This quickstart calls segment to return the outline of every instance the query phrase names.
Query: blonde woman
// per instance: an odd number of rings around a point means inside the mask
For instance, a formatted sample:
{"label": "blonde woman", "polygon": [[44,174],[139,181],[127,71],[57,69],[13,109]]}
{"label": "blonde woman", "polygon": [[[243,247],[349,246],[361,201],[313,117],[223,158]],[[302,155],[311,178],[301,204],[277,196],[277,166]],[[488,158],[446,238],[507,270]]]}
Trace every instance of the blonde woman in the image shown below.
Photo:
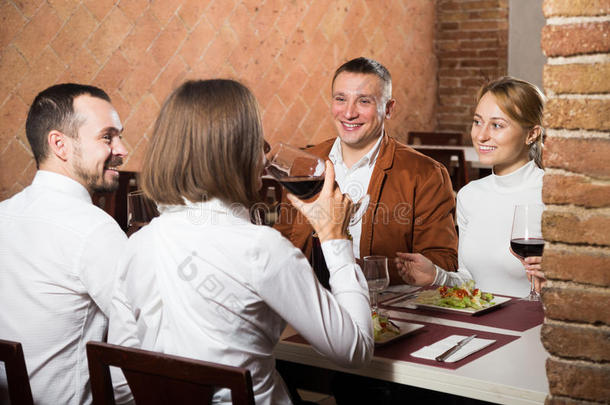
{"label": "blonde woman", "polygon": [[[229,80],[188,81],[172,93],[162,107],[149,144],[142,173],[142,186],[145,194],[158,203],[161,215],[131,237],[119,265],[120,278],[115,299],[109,341],[250,369],[257,404],[290,404],[291,400],[279,374],[275,370],[274,347],[288,322],[320,352],[343,367],[361,367],[371,359],[374,346],[366,280],[355,261],[351,244],[343,225],[351,204],[334,184],[334,169],[327,163],[325,184],[318,198],[308,205],[290,195],[291,202],[313,223],[322,240],[322,248],[330,270],[331,291],[321,287],[304,255],[275,229],[251,224],[249,209],[258,199],[264,160],[264,141],[257,103],[250,91],[240,83]],[[222,389],[215,394],[215,403],[230,403],[230,391]],[[327,217],[310,213],[320,208],[331,214]]]}
{"label": "blonde woman", "polygon": [[544,280],[540,265],[541,257],[529,257],[523,262],[509,251],[512,220],[515,204],[543,203],[541,197],[543,170],[541,159],[543,128],[542,120],[545,97],[537,87],[525,81],[510,77],[502,77],[483,86],[479,91],[471,132],[472,141],[482,163],[491,165],[494,171],[491,175],[469,183],[457,193],[457,224],[459,228],[458,272],[448,272],[434,265],[424,257],[416,254],[398,253],[397,263],[401,276],[407,283],[417,285],[458,285],[469,279],[475,279],[477,287],[487,291],[521,297],[526,296],[529,290],[529,277],[535,277],[535,288],[539,291]]}

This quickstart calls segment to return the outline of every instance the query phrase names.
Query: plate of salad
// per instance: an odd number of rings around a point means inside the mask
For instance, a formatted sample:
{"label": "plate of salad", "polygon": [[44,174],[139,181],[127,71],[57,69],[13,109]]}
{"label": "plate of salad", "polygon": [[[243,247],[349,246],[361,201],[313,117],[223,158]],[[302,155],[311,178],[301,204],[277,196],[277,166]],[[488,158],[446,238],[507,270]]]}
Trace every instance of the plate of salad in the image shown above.
{"label": "plate of salad", "polygon": [[474,280],[459,286],[450,287],[448,286],[442,286],[432,290],[421,291],[414,303],[419,307],[424,308],[457,313],[462,313],[471,315],[480,314],[495,309],[511,300],[511,298],[495,296],[488,292],[483,292],[475,286]]}
{"label": "plate of salad", "polygon": [[390,320],[387,316],[378,314],[377,312],[373,312],[372,316],[373,318],[374,341],[376,346],[381,346],[391,342],[410,333],[423,327],[425,325],[395,320]]}

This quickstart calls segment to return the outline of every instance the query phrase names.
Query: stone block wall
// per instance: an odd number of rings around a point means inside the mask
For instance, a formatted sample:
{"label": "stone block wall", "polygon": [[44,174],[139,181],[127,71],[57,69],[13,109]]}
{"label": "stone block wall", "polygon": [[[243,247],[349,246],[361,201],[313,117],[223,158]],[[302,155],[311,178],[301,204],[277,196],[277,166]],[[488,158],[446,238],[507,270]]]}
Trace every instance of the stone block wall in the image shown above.
{"label": "stone block wall", "polygon": [[545,402],[550,405],[559,404],[610,403],[610,271],[610,4],[610,0],[544,0],[543,9],[547,23],[542,32],[542,48],[549,60],[543,71],[544,90],[549,98],[545,111],[547,138],[544,154],[544,163],[547,168],[544,180],[543,199],[547,207],[543,220],[543,232],[547,242],[543,258],[543,269],[549,281],[542,292],[546,318],[542,331],[542,341],[550,356],[547,365],[550,393]]}

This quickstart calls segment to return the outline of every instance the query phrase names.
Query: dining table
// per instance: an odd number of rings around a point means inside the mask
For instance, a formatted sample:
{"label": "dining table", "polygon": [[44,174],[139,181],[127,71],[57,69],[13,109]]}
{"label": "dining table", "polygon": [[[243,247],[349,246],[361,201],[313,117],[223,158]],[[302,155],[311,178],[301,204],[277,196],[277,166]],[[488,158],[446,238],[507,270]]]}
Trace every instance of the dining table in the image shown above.
{"label": "dining table", "polygon": [[[382,345],[376,345],[373,359],[367,366],[356,369],[341,368],[315,350],[293,329],[288,326],[275,350],[276,359],[298,366],[313,367],[317,369],[338,371],[500,404],[543,404],[549,392],[545,363],[549,356],[542,345],[540,336],[544,315],[542,303],[523,300],[517,297],[495,296],[503,304],[472,314],[467,312],[438,309],[418,305],[414,287],[407,291],[389,291],[380,301],[380,307],[397,325],[412,331]],[[459,360],[451,362],[441,362],[414,356],[442,340],[451,337],[464,337],[474,335],[481,340],[493,343]]]}

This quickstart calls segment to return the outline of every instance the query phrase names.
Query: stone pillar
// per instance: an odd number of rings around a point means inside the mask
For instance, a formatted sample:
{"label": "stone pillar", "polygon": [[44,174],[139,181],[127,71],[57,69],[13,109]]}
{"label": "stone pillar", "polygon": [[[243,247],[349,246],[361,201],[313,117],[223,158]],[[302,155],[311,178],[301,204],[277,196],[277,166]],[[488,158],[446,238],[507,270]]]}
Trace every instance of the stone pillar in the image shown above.
{"label": "stone pillar", "polygon": [[550,356],[546,365],[550,391],[546,404],[610,403],[610,88],[610,0],[544,0],[543,9],[547,22],[542,32],[542,49],[549,59],[543,70],[544,89],[548,99],[545,111],[546,142],[543,158],[546,169],[542,197],[547,207],[543,220],[543,233],[547,242],[543,258],[543,269],[548,281],[542,293],[546,316],[541,339]]}

